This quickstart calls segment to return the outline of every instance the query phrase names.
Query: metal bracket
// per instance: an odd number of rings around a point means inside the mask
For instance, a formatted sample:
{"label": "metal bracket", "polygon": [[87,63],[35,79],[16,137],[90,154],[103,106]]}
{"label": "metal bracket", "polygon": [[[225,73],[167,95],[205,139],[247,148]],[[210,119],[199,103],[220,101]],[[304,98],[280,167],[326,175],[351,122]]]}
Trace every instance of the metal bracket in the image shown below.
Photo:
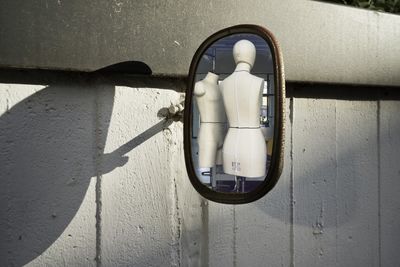
{"label": "metal bracket", "polygon": [[169,102],[171,103],[169,107],[168,108],[168,118],[174,119],[175,121],[182,120],[183,116],[184,107],[185,97],[185,93],[181,93],[178,100],[173,102],[174,101]]}

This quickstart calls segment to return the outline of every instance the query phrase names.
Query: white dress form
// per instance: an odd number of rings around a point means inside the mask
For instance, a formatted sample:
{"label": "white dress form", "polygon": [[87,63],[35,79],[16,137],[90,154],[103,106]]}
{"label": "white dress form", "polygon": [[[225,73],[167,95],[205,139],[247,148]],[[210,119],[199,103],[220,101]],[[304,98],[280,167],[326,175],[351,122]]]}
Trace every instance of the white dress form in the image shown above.
{"label": "white dress form", "polygon": [[250,71],[254,63],[256,51],[255,47],[250,41],[242,40],[235,44],[233,51],[234,58],[237,65],[235,71],[220,84],[224,104],[229,124],[229,129],[224,141],[223,150],[223,167],[225,173],[237,176],[242,176],[248,178],[253,178],[265,176],[266,172],[267,149],[265,140],[260,127],[260,114],[262,94],[264,86],[264,80],[251,74]]}
{"label": "white dress form", "polygon": [[219,76],[209,71],[205,78],[195,84],[194,93],[200,114],[200,127],[198,135],[199,155],[199,168],[211,168],[217,165],[222,165],[222,149],[226,128],[226,116],[223,104],[222,97],[218,84],[218,80]]}

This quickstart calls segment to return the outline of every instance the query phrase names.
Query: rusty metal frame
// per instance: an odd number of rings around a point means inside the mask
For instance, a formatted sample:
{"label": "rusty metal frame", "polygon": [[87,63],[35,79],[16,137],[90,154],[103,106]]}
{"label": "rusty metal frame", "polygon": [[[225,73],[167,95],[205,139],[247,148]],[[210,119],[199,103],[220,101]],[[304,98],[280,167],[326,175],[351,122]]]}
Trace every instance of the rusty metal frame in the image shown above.
{"label": "rusty metal frame", "polygon": [[[192,184],[199,194],[212,201],[228,204],[240,204],[252,202],[262,197],[274,188],[278,181],[281,174],[283,165],[284,147],[285,93],[285,84],[283,60],[280,48],[275,38],[271,32],[265,28],[257,25],[246,24],[242,24],[223,29],[213,34],[204,41],[197,50],[192,59],[188,76],[188,83],[186,93],[184,119],[184,150],[186,167],[189,178]],[[192,130],[192,115],[190,111],[192,106],[196,70],[202,56],[208,48],[212,44],[220,39],[233,34],[239,34],[242,33],[249,33],[258,35],[264,39],[271,48],[275,73],[274,78],[275,86],[274,90],[275,96],[275,120],[274,139],[271,163],[266,177],[262,183],[252,192],[238,194],[234,193],[216,192],[201,183],[197,177],[194,170],[192,158],[191,140]]]}

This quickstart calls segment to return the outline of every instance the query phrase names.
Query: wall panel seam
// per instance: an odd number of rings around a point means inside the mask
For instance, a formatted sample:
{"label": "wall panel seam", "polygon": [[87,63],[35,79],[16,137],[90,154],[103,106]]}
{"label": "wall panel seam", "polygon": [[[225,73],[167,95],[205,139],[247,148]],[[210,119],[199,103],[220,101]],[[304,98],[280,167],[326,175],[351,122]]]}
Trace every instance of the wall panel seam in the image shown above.
{"label": "wall panel seam", "polygon": [[95,104],[94,120],[95,148],[95,168],[96,178],[95,191],[95,195],[96,215],[95,213],[96,223],[95,225],[96,229],[96,246],[95,261],[97,267],[101,266],[101,223],[102,199],[102,194],[101,185],[102,181],[101,168],[101,159],[103,148],[99,145],[101,144],[100,127],[101,127],[100,122],[100,113],[101,111],[99,105],[99,88],[96,88],[95,93]]}
{"label": "wall panel seam", "polygon": [[290,267],[294,267],[294,175],[293,170],[294,172],[293,165],[293,134],[294,106],[294,98],[290,96],[289,111],[289,123],[291,124],[290,133],[290,152],[289,150],[290,156],[290,242],[289,246],[290,250]]}
{"label": "wall panel seam", "polygon": [[380,118],[381,108],[380,104],[381,104],[380,100],[377,100],[377,162],[377,168],[378,182],[377,186],[378,192],[378,262],[379,266],[382,266],[381,256],[382,252],[381,226],[381,157],[380,138],[380,133],[381,135],[380,129],[381,125],[380,124]]}

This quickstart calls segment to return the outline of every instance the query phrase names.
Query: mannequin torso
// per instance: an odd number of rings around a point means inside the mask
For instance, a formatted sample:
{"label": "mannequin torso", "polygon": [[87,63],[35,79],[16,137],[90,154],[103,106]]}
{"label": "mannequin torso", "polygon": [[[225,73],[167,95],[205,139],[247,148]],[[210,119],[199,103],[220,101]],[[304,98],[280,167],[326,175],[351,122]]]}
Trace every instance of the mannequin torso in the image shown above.
{"label": "mannequin torso", "polygon": [[219,76],[213,73],[209,72],[203,80],[199,81],[195,84],[194,92],[199,110],[201,123],[213,122],[226,123],[226,118],[225,111],[222,102],[222,97],[221,92],[218,85],[218,80]]}
{"label": "mannequin torso", "polygon": [[260,113],[262,92],[264,84],[264,80],[245,71],[239,71],[232,74],[223,81],[220,86],[223,93],[223,99],[229,123],[229,127],[242,128],[260,128],[260,119],[259,115]]}
{"label": "mannequin torso", "polygon": [[200,115],[200,127],[198,136],[199,154],[199,168],[211,168],[217,165],[222,165],[222,147],[226,129],[226,116],[222,100],[222,96],[218,84],[218,78],[219,76],[213,73],[209,72],[205,78],[195,84],[194,93],[199,111]]}
{"label": "mannequin torso", "polygon": [[223,152],[223,162],[224,172],[228,174],[253,178],[265,176],[266,170],[266,161],[267,153],[265,140],[260,128],[260,116],[261,100],[264,84],[264,80],[249,73],[251,65],[244,63],[238,63],[234,73],[227,77],[220,85],[224,104],[229,124],[229,129],[226,137],[224,141]]}

